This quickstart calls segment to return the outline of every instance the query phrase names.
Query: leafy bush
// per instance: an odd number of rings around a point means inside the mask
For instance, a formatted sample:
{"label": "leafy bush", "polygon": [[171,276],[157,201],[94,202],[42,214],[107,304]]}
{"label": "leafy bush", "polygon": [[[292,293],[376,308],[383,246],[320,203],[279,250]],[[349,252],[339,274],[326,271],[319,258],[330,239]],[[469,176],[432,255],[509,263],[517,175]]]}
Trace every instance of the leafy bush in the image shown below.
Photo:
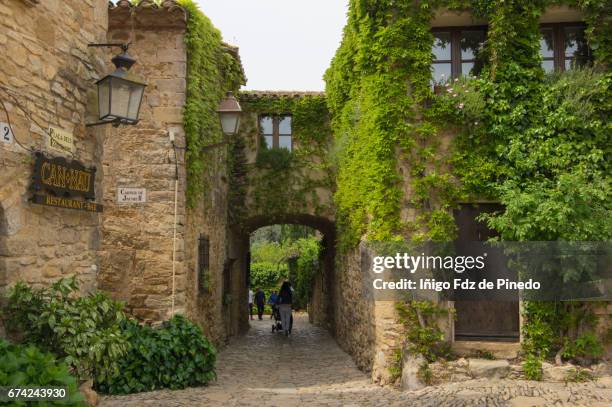
{"label": "leafy bush", "polygon": [[97,388],[103,392],[113,394],[123,394],[146,391],[164,388],[181,389],[190,386],[205,385],[216,377],[214,366],[216,358],[216,350],[209,342],[198,327],[182,316],[176,316],[156,328],[142,326],[132,321],[126,321],[123,325],[124,335],[132,345],[130,352],[121,360],[119,368],[122,374],[97,383]]}
{"label": "leafy bush", "polygon": [[294,245],[299,256],[296,260],[296,270],[293,283],[295,290],[294,301],[296,308],[305,308],[309,301],[311,296],[312,286],[314,277],[319,269],[319,258],[321,250],[321,241],[315,237],[297,239]]}
{"label": "leafy bush", "polygon": [[391,360],[388,369],[388,371],[391,377],[392,382],[396,381],[402,374],[402,349],[395,349]]}
{"label": "leafy bush", "polygon": [[433,384],[433,373],[427,362],[425,361],[420,365],[418,370],[417,372],[417,376],[421,381],[423,383],[428,386],[432,384]]}
{"label": "leafy bush", "polygon": [[539,381],[542,380],[542,374],[543,376],[542,367],[542,362],[541,358],[535,355],[531,354],[528,355],[523,363],[523,368],[526,379],[533,380]]}
{"label": "leafy bush", "polygon": [[267,262],[260,262],[258,263],[252,263],[250,270],[250,284],[253,289],[258,288],[267,289],[278,288],[281,279],[287,278],[288,272],[287,264],[283,263],[275,264]]}
{"label": "leafy bush", "polygon": [[[83,395],[78,390],[76,379],[69,374],[68,367],[65,363],[56,361],[52,354],[43,352],[33,345],[26,346],[14,345],[0,339],[0,386],[29,387],[62,387],[67,389],[68,400],[56,401],[50,401],[45,405],[63,405],[86,406]],[[15,406],[26,406],[30,402],[21,401],[11,404]]]}
{"label": "leafy bush", "polygon": [[522,327],[523,337],[522,347],[528,355],[533,355],[544,358],[554,358],[560,363],[562,359],[590,363],[603,355],[603,347],[600,340],[593,331],[597,321],[597,317],[593,312],[593,305],[588,303],[567,301],[563,302],[525,301],[523,311],[526,322]]}
{"label": "leafy bush", "polygon": [[20,333],[24,342],[36,344],[42,349],[53,353],[64,360],[71,367],[78,378],[83,379],[92,378],[96,381],[104,380],[119,373],[117,362],[126,354],[129,345],[121,333],[120,324],[125,318],[121,303],[111,300],[101,293],[91,294],[85,297],[78,297],[73,295],[79,286],[74,278],[60,280],[48,288],[34,289],[22,283],[16,284],[10,293],[6,311],[6,318],[9,329]]}
{"label": "leafy bush", "polygon": [[571,341],[569,338],[565,337],[565,346],[564,344],[562,355],[564,359],[586,359],[590,361],[599,358],[603,355],[603,347],[598,337],[592,332],[585,332],[577,337],[575,341]]}
{"label": "leafy bush", "polygon": [[408,349],[412,354],[421,354],[429,362],[435,362],[438,358],[451,359],[455,357],[449,343],[445,341],[443,333],[437,324],[437,319],[447,314],[448,311],[429,301],[417,301],[413,300],[406,303],[397,303],[396,308],[398,312],[400,321],[406,328],[406,337]]}
{"label": "leafy bush", "polygon": [[593,375],[588,370],[579,368],[576,368],[569,370],[565,377],[565,382],[582,382],[589,381],[594,379]]}

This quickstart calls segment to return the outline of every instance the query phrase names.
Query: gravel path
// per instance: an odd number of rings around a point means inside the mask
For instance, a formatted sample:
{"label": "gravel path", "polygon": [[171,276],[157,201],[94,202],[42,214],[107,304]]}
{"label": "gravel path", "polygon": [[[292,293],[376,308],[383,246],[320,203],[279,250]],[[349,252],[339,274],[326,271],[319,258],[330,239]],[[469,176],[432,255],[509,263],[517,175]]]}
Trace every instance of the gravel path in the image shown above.
{"label": "gravel path", "polygon": [[295,317],[294,333],[289,338],[270,332],[271,321],[265,317],[263,321],[252,321],[249,333],[233,342],[219,354],[217,364],[218,380],[207,387],[192,388],[176,391],[159,391],[122,396],[105,397],[99,405],[103,407],[180,406],[269,406],[290,407],[313,406],[498,406],[571,406],[608,407],[612,405],[612,386],[609,380],[579,384],[545,383],[511,380],[474,380],[426,388],[416,392],[402,392],[372,384],[368,376],[356,368],[349,355],[342,351],[327,332],[308,323],[305,314]]}

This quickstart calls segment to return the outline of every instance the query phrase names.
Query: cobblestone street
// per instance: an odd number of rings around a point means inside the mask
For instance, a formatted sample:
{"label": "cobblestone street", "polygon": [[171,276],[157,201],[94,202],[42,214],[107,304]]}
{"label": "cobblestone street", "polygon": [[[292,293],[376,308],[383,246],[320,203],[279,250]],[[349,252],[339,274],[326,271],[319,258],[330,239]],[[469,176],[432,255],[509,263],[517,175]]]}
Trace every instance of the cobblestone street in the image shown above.
{"label": "cobblestone street", "polygon": [[160,391],[123,396],[106,397],[100,405],[104,407],[135,406],[364,406],[577,406],[602,407],[612,405],[612,388],[608,382],[579,384],[545,383],[505,380],[475,380],[428,388],[415,392],[401,392],[371,384],[367,375],[357,369],[348,355],[342,351],[326,331],[308,324],[306,315],[299,315],[296,319],[293,335],[289,338],[270,332],[271,322],[266,316],[263,321],[252,321],[249,333],[231,344],[219,354],[217,365],[218,380],[209,386],[176,391]]}

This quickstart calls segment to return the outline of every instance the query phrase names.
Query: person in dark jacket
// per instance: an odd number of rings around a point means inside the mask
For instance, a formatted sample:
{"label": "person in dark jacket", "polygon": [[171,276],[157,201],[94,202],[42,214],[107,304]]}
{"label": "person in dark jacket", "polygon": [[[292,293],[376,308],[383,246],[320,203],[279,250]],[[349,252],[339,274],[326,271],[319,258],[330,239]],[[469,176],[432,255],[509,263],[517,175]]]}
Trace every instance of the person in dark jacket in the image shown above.
{"label": "person in dark jacket", "polygon": [[289,281],[285,281],[282,285],[278,294],[277,301],[278,306],[281,317],[281,324],[286,336],[288,336],[291,331],[291,320],[292,294],[291,285]]}
{"label": "person in dark jacket", "polygon": [[258,319],[262,321],[262,316],[264,311],[265,301],[265,295],[263,291],[259,288],[257,288],[255,295],[255,302],[257,307],[258,315]]}

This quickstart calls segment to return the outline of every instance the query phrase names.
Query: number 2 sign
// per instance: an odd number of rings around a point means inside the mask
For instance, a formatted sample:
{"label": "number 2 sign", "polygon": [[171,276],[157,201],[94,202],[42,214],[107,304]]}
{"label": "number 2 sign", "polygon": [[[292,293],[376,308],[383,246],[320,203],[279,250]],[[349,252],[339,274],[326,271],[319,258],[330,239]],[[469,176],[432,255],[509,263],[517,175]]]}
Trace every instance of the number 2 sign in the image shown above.
{"label": "number 2 sign", "polygon": [[0,140],[4,143],[8,144],[12,144],[14,139],[13,134],[10,127],[7,123],[1,122],[0,123]]}

